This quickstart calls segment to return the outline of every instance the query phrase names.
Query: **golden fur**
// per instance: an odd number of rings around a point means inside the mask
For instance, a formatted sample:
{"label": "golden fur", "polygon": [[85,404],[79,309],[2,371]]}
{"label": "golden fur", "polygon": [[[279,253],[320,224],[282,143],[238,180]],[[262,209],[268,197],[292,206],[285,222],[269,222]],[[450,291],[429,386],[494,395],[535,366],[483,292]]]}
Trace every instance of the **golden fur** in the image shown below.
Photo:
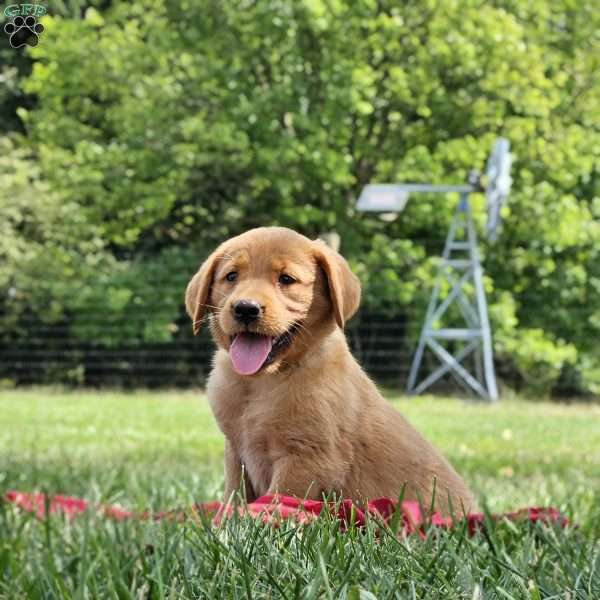
{"label": "golden fur", "polygon": [[[341,256],[319,241],[313,241],[289,229],[271,227],[254,229],[223,243],[208,258],[186,288],[186,306],[197,333],[203,320],[208,320],[218,348],[207,386],[207,395],[219,425],[225,436],[225,495],[227,499],[243,482],[248,502],[266,493],[281,493],[317,499],[330,492],[359,501],[385,496],[396,498],[404,491],[405,499],[420,499],[429,506],[435,485],[435,507],[447,514],[449,499],[457,512],[476,507],[469,489],[452,467],[383,397],[350,353],[342,328],[360,306],[360,283]],[[233,335],[246,329],[276,338],[296,323],[300,325],[291,343],[274,361],[252,375],[238,375],[228,353]],[[257,322],[245,327],[234,319],[232,305],[241,299],[252,299],[261,305],[264,314]],[[295,283],[283,286],[278,280],[282,272],[295,277]],[[226,280],[227,273],[236,272],[236,282]]]}

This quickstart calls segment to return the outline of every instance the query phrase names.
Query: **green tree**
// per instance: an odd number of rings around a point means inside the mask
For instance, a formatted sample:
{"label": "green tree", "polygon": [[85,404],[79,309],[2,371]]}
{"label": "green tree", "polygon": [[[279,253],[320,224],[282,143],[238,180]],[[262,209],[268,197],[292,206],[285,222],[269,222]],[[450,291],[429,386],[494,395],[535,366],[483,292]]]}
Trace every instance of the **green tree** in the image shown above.
{"label": "green tree", "polygon": [[[390,224],[354,212],[357,193],[367,181],[464,181],[470,167],[483,164],[496,135],[509,137],[516,155],[513,192],[501,241],[485,251],[497,354],[505,372],[543,392],[559,384],[600,393],[600,364],[592,342],[600,334],[599,200],[598,193],[600,16],[584,1],[480,2],[465,0],[411,2],[288,0],[260,2],[148,0],[134,3],[116,2],[104,10],[87,10],[83,19],[46,17],[44,39],[31,53],[34,68],[23,89],[38,100],[35,107],[20,110],[38,183],[48,189],[54,207],[67,207],[77,225],[59,219],[51,226],[57,239],[96,240],[102,256],[79,294],[80,278],[56,278],[43,290],[31,285],[30,308],[55,298],[58,312],[68,313],[73,332],[112,343],[161,339],[173,334],[184,282],[203,254],[226,236],[265,223],[288,225],[311,235],[334,227],[342,236],[344,250],[366,283],[366,304],[373,310],[422,315],[438,252],[453,211],[452,203],[412,202],[403,217]],[[161,311],[151,323],[155,302],[150,271],[169,283],[160,287]],[[87,272],[88,254],[75,243],[73,248],[73,270]],[[103,322],[136,313],[147,316],[106,332]],[[413,319],[413,338],[421,319]]]}

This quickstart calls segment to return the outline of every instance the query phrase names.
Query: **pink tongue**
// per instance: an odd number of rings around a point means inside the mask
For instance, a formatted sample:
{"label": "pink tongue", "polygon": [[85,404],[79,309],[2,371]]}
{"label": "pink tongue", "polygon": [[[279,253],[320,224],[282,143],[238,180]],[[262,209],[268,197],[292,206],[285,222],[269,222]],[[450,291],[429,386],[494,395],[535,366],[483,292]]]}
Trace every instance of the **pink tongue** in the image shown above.
{"label": "pink tongue", "polygon": [[272,344],[272,339],[268,336],[246,333],[240,333],[235,338],[229,350],[230,355],[234,368],[238,374],[249,375],[256,373],[262,366],[271,350]]}

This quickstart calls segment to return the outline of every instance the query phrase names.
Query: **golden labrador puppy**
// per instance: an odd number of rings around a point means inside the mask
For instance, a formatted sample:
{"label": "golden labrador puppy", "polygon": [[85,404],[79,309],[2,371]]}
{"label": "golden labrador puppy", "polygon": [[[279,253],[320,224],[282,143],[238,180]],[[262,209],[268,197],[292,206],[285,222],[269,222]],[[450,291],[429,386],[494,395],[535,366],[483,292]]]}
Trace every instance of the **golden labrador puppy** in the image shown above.
{"label": "golden labrador puppy", "polygon": [[458,513],[475,507],[470,490],[447,461],[384,399],[350,352],[342,329],[358,308],[360,299],[360,283],[343,258],[320,241],[313,241],[291,230],[277,227],[257,228],[224,242],[212,253],[191,280],[186,291],[186,306],[197,334],[204,319],[208,320],[218,349],[207,385],[207,395],[220,427],[225,435],[225,499],[243,482],[248,502],[269,492],[318,499],[331,492],[360,501],[384,496],[396,498],[404,491],[404,499],[420,499],[429,506],[435,493],[435,507],[447,514],[450,502]]}

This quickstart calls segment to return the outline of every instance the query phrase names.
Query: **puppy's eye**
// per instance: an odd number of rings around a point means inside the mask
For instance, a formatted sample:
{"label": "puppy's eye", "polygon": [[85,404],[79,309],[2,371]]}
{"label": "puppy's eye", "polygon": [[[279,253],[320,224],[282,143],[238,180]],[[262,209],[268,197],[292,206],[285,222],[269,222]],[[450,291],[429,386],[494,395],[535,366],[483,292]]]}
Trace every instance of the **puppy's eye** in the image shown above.
{"label": "puppy's eye", "polygon": [[279,283],[283,285],[290,285],[296,282],[296,280],[291,276],[287,274],[281,274],[279,277]]}
{"label": "puppy's eye", "polygon": [[235,271],[230,271],[225,277],[226,280],[230,282],[234,282],[237,278],[238,273]]}

